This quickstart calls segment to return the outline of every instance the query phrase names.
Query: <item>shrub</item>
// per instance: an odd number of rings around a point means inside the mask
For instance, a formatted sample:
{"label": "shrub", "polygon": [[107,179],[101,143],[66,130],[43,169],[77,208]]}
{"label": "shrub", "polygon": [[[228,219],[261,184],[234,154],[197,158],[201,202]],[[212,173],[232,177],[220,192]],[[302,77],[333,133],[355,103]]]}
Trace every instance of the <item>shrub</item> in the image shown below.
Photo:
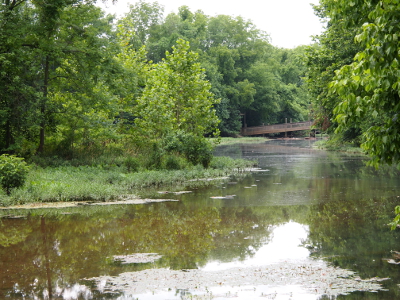
{"label": "shrub", "polygon": [[167,170],[179,170],[183,168],[185,164],[185,162],[183,158],[173,155],[168,155],[165,157],[164,168]]}
{"label": "shrub", "polygon": [[135,157],[129,156],[128,156],[125,161],[124,163],[126,168],[128,172],[137,172],[139,170],[140,164],[139,159]]}
{"label": "shrub", "polygon": [[11,155],[4,154],[0,156],[0,184],[7,194],[10,195],[11,189],[20,187],[24,185],[27,174],[29,169],[26,163],[23,158],[16,157]]}
{"label": "shrub", "polygon": [[151,148],[148,158],[147,156],[146,166],[148,169],[157,170],[162,168],[162,160],[164,153],[163,149],[160,146],[158,142],[153,142],[151,146]]}
{"label": "shrub", "polygon": [[213,156],[212,150],[213,148],[211,144],[207,140],[203,138],[198,138],[190,136],[188,139],[187,143],[184,144],[184,154],[188,160],[194,165],[201,164],[204,168],[208,168],[210,163]]}
{"label": "shrub", "polygon": [[194,165],[200,164],[207,168],[209,165],[213,156],[212,152],[213,148],[212,144],[207,140],[203,137],[196,136],[188,133],[185,133],[181,131],[177,131],[172,135],[166,138],[164,142],[165,144],[165,150],[168,152],[176,152],[184,156],[188,161]]}

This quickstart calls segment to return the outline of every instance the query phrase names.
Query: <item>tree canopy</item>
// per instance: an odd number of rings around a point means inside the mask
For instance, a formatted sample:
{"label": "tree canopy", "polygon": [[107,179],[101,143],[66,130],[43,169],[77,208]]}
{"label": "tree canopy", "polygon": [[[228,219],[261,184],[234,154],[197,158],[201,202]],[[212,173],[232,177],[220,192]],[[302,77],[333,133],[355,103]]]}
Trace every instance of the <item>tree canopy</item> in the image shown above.
{"label": "tree canopy", "polygon": [[250,20],[226,15],[209,16],[200,11],[192,11],[184,5],[176,12],[164,16],[164,9],[159,3],[139,1],[132,5],[124,16],[120,18],[105,14],[92,0],[63,0],[45,4],[40,0],[23,0],[19,1],[3,1],[0,10],[0,152],[21,155],[27,157],[37,154],[70,158],[122,143],[135,150],[142,141],[159,140],[185,136],[200,143],[204,136],[217,135],[238,135],[242,126],[284,122],[285,117],[300,122],[308,118],[309,99],[303,79],[306,69],[303,59],[304,47],[293,49],[280,49],[271,45],[267,34],[256,27]]}
{"label": "tree canopy", "polygon": [[322,108],[327,110],[327,116],[335,125],[335,132],[344,138],[348,137],[353,140],[358,137],[362,147],[371,157],[371,164],[377,166],[381,164],[396,164],[400,169],[400,146],[399,121],[398,116],[400,107],[399,96],[399,64],[398,41],[400,4],[393,0],[371,1],[344,1],[322,0],[319,9],[330,20],[326,31],[320,39],[320,46],[312,50],[309,55],[310,67],[309,72],[311,80],[315,79],[320,71],[325,75],[311,85],[314,95],[320,96],[318,101]]}

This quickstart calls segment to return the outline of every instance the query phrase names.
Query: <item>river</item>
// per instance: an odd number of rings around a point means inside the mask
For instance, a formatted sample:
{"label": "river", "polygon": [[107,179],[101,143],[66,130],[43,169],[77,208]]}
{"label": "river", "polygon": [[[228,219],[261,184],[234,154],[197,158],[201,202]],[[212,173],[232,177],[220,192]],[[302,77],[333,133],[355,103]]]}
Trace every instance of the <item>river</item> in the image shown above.
{"label": "river", "polygon": [[210,187],[194,189],[187,193],[159,195],[169,199],[180,200],[136,205],[83,206],[74,208],[3,211],[0,220],[0,299],[276,299],[400,299],[400,253],[400,237],[398,231],[391,231],[388,224],[394,216],[393,209],[400,201],[399,172],[390,168],[375,170],[365,165],[366,159],[360,155],[328,152],[312,149],[312,140],[275,140],[256,144],[242,144],[217,147],[216,155],[257,160],[259,169],[247,177],[216,181]]}

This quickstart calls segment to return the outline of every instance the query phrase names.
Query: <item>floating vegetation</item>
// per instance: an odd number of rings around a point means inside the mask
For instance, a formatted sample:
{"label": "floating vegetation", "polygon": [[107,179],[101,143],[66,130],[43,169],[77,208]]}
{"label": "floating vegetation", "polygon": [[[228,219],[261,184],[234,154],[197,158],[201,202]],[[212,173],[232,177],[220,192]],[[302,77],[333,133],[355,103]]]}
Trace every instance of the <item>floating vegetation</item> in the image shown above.
{"label": "floating vegetation", "polygon": [[149,263],[154,262],[162,257],[163,256],[156,254],[158,253],[134,253],[136,254],[126,255],[115,255],[113,256],[114,260],[122,263],[123,264],[130,264],[145,263]]}
{"label": "floating vegetation", "polygon": [[400,265],[400,252],[396,251],[391,251],[393,258],[384,258],[383,260],[387,261],[390,264]]}
{"label": "floating vegetation", "polygon": [[88,202],[83,201],[75,202],[55,202],[35,203],[31,203],[25,204],[6,207],[0,207],[0,210],[19,209],[33,209],[54,208],[64,208],[75,207],[85,205],[92,205],[90,206],[97,205],[124,205],[133,204],[133,205],[159,202],[180,201],[175,199],[150,199],[146,198],[146,199],[137,198],[136,196],[125,195],[119,197],[120,200],[113,201],[95,202],[92,201]]}
{"label": "floating vegetation", "polygon": [[235,199],[233,198],[237,195],[228,195],[224,196],[213,196],[209,198],[214,199],[227,199],[231,200],[229,199]]}
{"label": "floating vegetation", "polygon": [[389,278],[382,278],[361,279],[352,271],[329,266],[320,261],[308,261],[304,262],[285,262],[259,267],[253,267],[233,268],[221,271],[205,271],[197,269],[191,270],[149,269],[144,271],[123,273],[116,277],[104,276],[87,279],[99,282],[106,282],[106,289],[112,292],[128,295],[136,295],[150,292],[154,294],[167,290],[185,290],[198,296],[207,295],[215,288],[220,290],[223,286],[230,291],[238,290],[239,287],[242,292],[244,287],[249,288],[254,291],[272,288],[278,291],[281,287],[296,286],[310,294],[334,296],[343,295],[358,291],[373,292],[384,290],[380,282]]}
{"label": "floating vegetation", "polygon": [[271,171],[269,169],[253,168],[249,168],[245,169],[245,171],[252,172],[267,172]]}
{"label": "floating vegetation", "polygon": [[179,195],[183,194],[192,193],[192,191],[180,191],[176,192],[166,191],[159,191],[156,193],[163,194],[170,194]]}
{"label": "floating vegetation", "polygon": [[202,181],[212,181],[223,180],[227,180],[231,178],[224,176],[222,177],[206,178],[201,178],[188,180],[189,182]]}

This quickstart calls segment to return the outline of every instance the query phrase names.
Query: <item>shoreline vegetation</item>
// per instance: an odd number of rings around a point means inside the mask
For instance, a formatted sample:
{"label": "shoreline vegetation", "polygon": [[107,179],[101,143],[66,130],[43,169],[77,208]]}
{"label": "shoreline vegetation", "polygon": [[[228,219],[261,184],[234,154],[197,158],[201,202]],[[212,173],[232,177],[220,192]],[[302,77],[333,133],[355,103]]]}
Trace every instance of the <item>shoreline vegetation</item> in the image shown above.
{"label": "shoreline vegetation", "polygon": [[[38,158],[30,161],[30,168],[24,185],[20,188],[13,189],[9,195],[4,191],[0,191],[0,208],[62,207],[96,203],[110,204],[123,202],[130,203],[141,203],[162,198],[158,192],[162,189],[167,189],[174,192],[206,186],[222,180],[228,180],[233,177],[244,177],[254,169],[256,162],[240,159],[214,156],[211,160],[209,167],[205,168],[201,164],[192,165],[179,162],[175,165],[163,167],[159,169],[147,168],[146,161],[124,154],[119,153],[119,155],[108,155],[100,156],[91,162],[83,157],[74,161],[67,160],[56,157]],[[263,137],[239,137],[237,138],[220,138],[219,146],[247,143],[262,143],[269,140]],[[328,144],[326,140],[320,140],[315,143],[315,148],[331,151],[341,151],[352,153],[363,154],[362,150],[354,147],[334,147]]]}
{"label": "shoreline vegetation", "polygon": [[356,147],[356,146],[343,143],[337,144],[331,142],[330,143],[328,139],[322,139],[324,140],[319,140],[314,143],[314,148],[317,149],[329,151],[343,152],[356,154],[365,155],[365,153],[363,149],[359,147]]}
{"label": "shoreline vegetation", "polygon": [[[13,189],[9,195],[4,191],[0,191],[0,207],[7,208],[11,207],[18,208],[29,203],[31,207],[41,203],[52,204],[61,207],[63,202],[76,203],[109,202],[126,201],[126,200],[143,202],[147,198],[160,198],[159,189],[167,189],[174,192],[215,184],[215,181],[228,180],[232,177],[243,177],[254,169],[257,162],[234,158],[213,156],[207,169],[200,164],[194,165],[180,162],[175,165],[167,164],[176,158],[169,156],[165,165],[159,169],[148,168],[143,159],[133,158],[129,155],[111,156],[99,159],[94,163],[89,164],[82,157],[81,164],[61,159],[56,157],[33,160],[29,162],[30,168],[26,178],[25,183],[22,187]],[[240,143],[250,143],[266,141],[266,138],[222,138],[221,145]]]}

